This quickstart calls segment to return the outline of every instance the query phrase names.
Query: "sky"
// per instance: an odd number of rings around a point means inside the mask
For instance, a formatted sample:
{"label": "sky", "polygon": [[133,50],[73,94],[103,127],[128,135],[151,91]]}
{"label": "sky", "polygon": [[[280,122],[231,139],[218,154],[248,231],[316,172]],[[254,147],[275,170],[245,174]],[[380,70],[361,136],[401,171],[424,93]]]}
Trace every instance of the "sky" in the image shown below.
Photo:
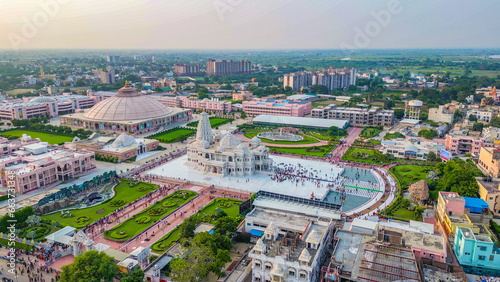
{"label": "sky", "polygon": [[500,0],[469,1],[465,0],[250,0],[0,0],[0,49],[208,49],[405,49],[434,48],[500,48],[500,16]]}

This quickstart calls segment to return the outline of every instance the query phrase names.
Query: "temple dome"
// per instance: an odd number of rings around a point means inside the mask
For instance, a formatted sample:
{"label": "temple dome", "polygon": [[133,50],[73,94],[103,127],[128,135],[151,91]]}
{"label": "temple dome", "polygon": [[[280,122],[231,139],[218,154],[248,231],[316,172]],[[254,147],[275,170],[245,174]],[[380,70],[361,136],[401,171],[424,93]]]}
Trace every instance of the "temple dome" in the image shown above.
{"label": "temple dome", "polygon": [[248,152],[248,147],[242,144],[239,144],[235,149],[235,151],[240,152]]}
{"label": "temple dome", "polygon": [[138,93],[134,88],[126,84],[115,96],[104,100],[98,103],[85,113],[84,117],[95,120],[112,121],[141,120],[165,117],[173,111],[159,102],[151,98]]}
{"label": "temple dome", "polygon": [[242,141],[242,140],[234,136],[233,134],[229,133],[222,138],[220,142],[220,146],[230,149],[236,148]]}
{"label": "temple dome", "polygon": [[115,139],[115,140],[112,144],[113,147],[116,148],[121,148],[128,147],[132,145],[137,142],[136,141],[135,138],[131,136],[124,133]]}

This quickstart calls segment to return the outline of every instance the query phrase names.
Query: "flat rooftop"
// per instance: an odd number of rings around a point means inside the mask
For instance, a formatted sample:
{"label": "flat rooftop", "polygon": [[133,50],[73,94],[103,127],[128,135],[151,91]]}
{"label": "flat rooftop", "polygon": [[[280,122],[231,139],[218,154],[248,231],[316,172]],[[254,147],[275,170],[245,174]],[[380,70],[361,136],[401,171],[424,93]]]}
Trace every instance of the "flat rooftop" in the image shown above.
{"label": "flat rooftop", "polygon": [[463,214],[453,214],[448,216],[451,222],[456,223],[460,223],[465,224],[470,223],[466,216]]}
{"label": "flat rooftop", "polygon": [[493,192],[499,192],[499,188],[500,182],[496,181],[490,181],[492,182],[482,180],[478,180],[478,181],[482,187],[483,186],[488,192],[492,193]]}
{"label": "flat rooftop", "polygon": [[358,257],[358,252],[362,243],[374,239],[374,235],[363,234],[345,230],[337,230],[334,236],[339,238],[338,242],[331,257],[339,264],[343,264],[342,271],[353,272],[355,265],[357,255]]}
{"label": "flat rooftop", "polygon": [[280,222],[297,226],[297,230],[303,231],[309,224],[311,220],[303,216],[296,215],[288,213],[283,213],[275,211],[271,211],[257,207],[247,214],[247,217],[251,217],[260,218],[274,222]]}
{"label": "flat rooftop", "polygon": [[273,115],[259,115],[253,119],[253,123],[258,123],[273,124],[295,126],[302,126],[318,128],[329,128],[333,126],[340,128],[347,128],[349,124],[348,120],[326,119],[299,117],[281,116]]}

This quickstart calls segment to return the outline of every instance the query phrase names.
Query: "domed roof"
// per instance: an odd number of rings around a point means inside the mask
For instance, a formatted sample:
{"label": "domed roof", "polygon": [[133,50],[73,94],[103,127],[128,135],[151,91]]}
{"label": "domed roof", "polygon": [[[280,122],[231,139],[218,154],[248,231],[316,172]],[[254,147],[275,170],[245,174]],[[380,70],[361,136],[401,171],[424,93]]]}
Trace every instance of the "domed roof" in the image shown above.
{"label": "domed roof", "polygon": [[236,147],[235,151],[243,152],[247,152],[248,151],[248,147],[242,144],[240,144]]}
{"label": "domed roof", "polygon": [[113,147],[115,148],[119,148],[128,147],[135,143],[137,143],[136,142],[135,138],[131,136],[124,133],[117,138],[115,140],[112,144]]}
{"label": "domed roof", "polygon": [[220,146],[230,149],[236,148],[242,141],[242,140],[234,136],[234,135],[230,133],[226,135],[220,140]]}
{"label": "domed roof", "polygon": [[146,119],[159,118],[166,116],[173,111],[159,102],[149,97],[143,95],[136,92],[134,88],[126,84],[125,87],[121,88],[115,96],[101,101],[84,114],[85,117],[91,119],[109,121],[138,120],[142,120]]}
{"label": "domed roof", "polygon": [[40,97],[36,97],[30,100],[30,102],[51,102],[55,101],[55,99],[51,97],[38,96]]}

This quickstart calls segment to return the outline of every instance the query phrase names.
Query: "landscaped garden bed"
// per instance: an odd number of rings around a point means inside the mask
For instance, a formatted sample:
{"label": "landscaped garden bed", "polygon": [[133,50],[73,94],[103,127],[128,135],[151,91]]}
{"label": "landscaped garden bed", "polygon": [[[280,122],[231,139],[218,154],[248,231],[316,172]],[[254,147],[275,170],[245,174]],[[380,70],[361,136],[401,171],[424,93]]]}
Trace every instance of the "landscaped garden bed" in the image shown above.
{"label": "landscaped garden bed", "polygon": [[174,211],[194,198],[198,195],[197,192],[181,190],[167,196],[160,201],[149,207],[143,211],[135,215],[104,233],[104,237],[116,241],[124,241],[133,238],[160,220],[174,212]]}

